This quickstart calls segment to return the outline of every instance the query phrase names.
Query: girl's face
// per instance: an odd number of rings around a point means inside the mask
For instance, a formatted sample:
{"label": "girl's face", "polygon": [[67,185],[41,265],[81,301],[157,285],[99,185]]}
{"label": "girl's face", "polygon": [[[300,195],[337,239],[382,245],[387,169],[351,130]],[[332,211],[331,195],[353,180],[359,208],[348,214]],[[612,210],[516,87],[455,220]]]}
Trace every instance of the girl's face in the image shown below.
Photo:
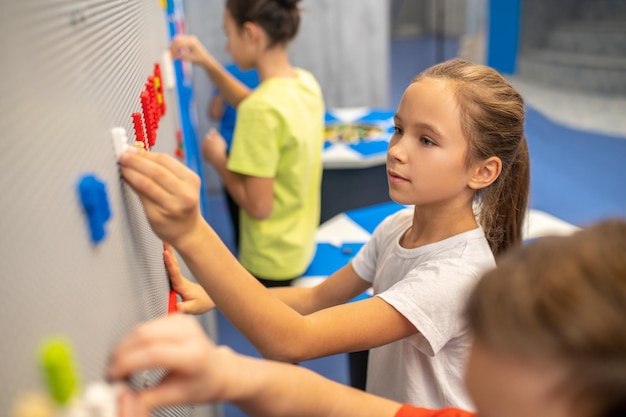
{"label": "girl's face", "polygon": [[251,45],[249,41],[249,36],[247,36],[245,29],[238,27],[235,21],[228,10],[227,8],[224,13],[223,22],[223,26],[226,37],[226,49],[235,63],[243,70],[247,70],[254,67],[254,63]]}
{"label": "girl's face", "polygon": [[387,156],[388,181],[390,197],[398,203],[410,205],[440,207],[449,203],[458,203],[465,204],[472,199],[473,192],[468,186],[470,174],[465,162],[468,143],[461,129],[461,115],[456,101],[445,81],[427,78],[411,84],[406,90],[394,117],[395,132],[390,140]]}
{"label": "girl's face", "polygon": [[563,374],[563,370],[557,365],[553,363],[538,363],[529,359],[495,352],[485,347],[478,342],[474,342],[469,358],[465,376],[465,380],[468,391],[473,400],[480,417],[576,417],[582,415],[582,410],[571,407],[567,395],[556,393],[556,388],[566,378]]}

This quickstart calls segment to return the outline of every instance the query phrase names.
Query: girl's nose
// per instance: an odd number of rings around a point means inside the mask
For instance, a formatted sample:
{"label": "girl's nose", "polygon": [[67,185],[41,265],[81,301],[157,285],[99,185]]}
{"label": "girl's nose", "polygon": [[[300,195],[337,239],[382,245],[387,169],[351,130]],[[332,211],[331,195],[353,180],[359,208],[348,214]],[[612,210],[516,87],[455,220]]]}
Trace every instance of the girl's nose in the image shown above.
{"label": "girl's nose", "polygon": [[389,159],[391,159],[402,162],[406,159],[404,157],[405,153],[401,144],[401,140],[397,139],[391,139],[389,143],[388,148],[387,154]]}

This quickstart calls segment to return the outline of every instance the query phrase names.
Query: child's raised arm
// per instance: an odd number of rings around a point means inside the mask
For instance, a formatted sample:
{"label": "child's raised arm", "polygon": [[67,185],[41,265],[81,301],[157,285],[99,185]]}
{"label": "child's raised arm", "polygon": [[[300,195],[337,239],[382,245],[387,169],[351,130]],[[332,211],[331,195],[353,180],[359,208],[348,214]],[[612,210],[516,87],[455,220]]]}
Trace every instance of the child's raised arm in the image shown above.
{"label": "child's raised arm", "polygon": [[120,416],[148,417],[151,409],[167,405],[226,401],[234,403],[250,415],[279,417],[292,415],[315,417],[393,417],[400,408],[400,404],[327,380],[305,368],[242,356],[225,347],[216,346],[207,338],[198,323],[191,316],[173,315],[139,325],[119,343],[113,351],[108,369],[108,377],[113,380],[125,379],[135,373],[148,369],[161,368],[167,370],[167,375],[158,385],[136,393],[125,391],[120,398]]}
{"label": "child's raised arm", "polygon": [[[201,216],[198,203],[200,182],[197,175],[172,157],[155,153],[139,153],[128,151],[120,157],[121,173],[128,183],[139,195],[152,228],[159,237],[175,247],[192,273],[210,295],[218,308],[252,343],[265,357],[294,362],[339,353],[362,350],[382,345],[416,333],[416,329],[402,314],[378,297],[328,308],[306,315],[301,314],[274,296],[244,269]],[[338,274],[328,279],[321,288],[321,307],[347,301],[350,297],[340,300],[339,298],[356,295],[367,287],[349,265]],[[295,298],[289,301],[297,310],[313,306],[295,306]]]}
{"label": "child's raised arm", "polygon": [[202,66],[205,70],[225,100],[234,107],[238,106],[239,102],[250,94],[250,89],[230,73],[209,53],[195,36],[191,35],[177,35],[172,41],[170,45],[170,51],[173,58],[191,62]]}
{"label": "child's raised arm", "polygon": [[[355,273],[349,264],[336,272],[322,283],[314,287],[283,287],[267,288],[271,295],[276,297],[299,313],[305,315],[310,314],[319,310],[343,303],[359,295],[369,287],[369,283],[363,282],[363,287],[351,285],[350,275]],[[164,261],[173,290],[183,299],[177,305],[178,312],[189,314],[203,314],[214,308],[215,304],[202,286],[185,278],[181,273],[174,249],[168,244],[164,242]]]}

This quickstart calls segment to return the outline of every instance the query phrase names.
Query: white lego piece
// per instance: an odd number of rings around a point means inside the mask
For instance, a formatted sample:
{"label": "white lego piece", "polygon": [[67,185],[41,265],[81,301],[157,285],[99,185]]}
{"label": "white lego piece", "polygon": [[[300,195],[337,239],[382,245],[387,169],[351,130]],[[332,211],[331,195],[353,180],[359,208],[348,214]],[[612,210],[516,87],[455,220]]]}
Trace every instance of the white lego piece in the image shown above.
{"label": "white lego piece", "polygon": [[163,87],[168,90],[174,89],[176,85],[176,80],[175,76],[173,63],[170,51],[169,50],[165,50],[162,57],[162,79]]}
{"label": "white lego piece", "polygon": [[112,140],[116,158],[116,160],[119,159],[120,155],[129,147],[127,134],[125,129],[122,127],[114,127],[111,131]]}
{"label": "white lego piece", "polygon": [[120,383],[110,384],[103,381],[97,381],[91,383],[87,386],[83,395],[79,398],[75,399],[70,406],[64,409],[60,417],[118,417],[118,398],[123,385]]}

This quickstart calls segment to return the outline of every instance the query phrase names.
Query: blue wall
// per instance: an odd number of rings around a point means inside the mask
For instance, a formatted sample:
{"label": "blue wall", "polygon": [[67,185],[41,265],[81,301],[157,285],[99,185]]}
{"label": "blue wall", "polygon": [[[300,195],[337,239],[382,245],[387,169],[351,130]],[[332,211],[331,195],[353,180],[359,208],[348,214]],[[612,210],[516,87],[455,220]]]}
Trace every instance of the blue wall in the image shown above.
{"label": "blue wall", "polygon": [[488,30],[487,61],[488,65],[503,73],[512,74],[516,73],[516,68],[519,43],[521,0],[490,0],[488,8],[489,18]]}

